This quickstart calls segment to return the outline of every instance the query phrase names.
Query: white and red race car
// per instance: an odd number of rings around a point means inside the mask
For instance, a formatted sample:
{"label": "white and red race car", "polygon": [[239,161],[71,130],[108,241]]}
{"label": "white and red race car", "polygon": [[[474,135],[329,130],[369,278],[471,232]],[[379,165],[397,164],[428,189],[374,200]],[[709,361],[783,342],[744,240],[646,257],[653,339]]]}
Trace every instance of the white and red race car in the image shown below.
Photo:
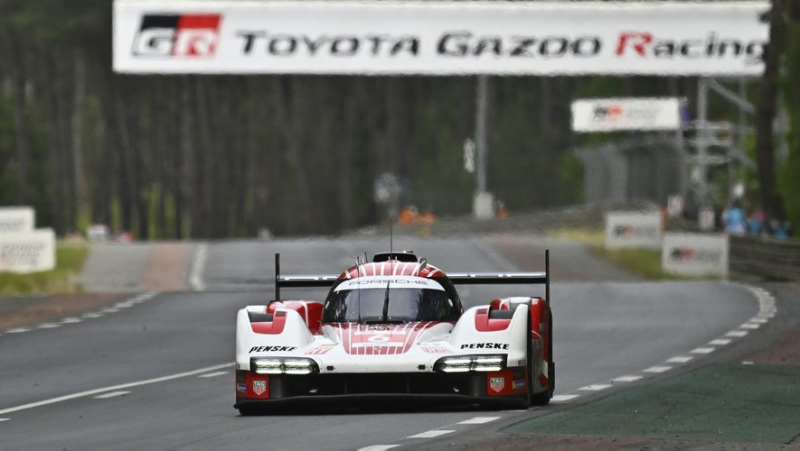
{"label": "white and red race car", "polygon": [[[408,251],[376,254],[372,262],[357,264],[340,275],[292,276],[280,274],[280,256],[276,255],[276,300],[265,305],[249,306],[238,311],[236,343],[236,408],[244,415],[255,413],[262,407],[293,401],[316,399],[338,399],[343,396],[356,400],[371,400],[397,396],[405,398],[431,397],[440,401],[473,404],[492,404],[525,408],[532,404],[548,404],[554,390],[555,374],[552,350],[552,317],[549,302],[549,256],[546,252],[546,272],[512,273],[462,273],[448,275]],[[464,310],[455,286],[462,284],[545,284],[545,298],[527,296],[496,299],[489,304]],[[324,302],[300,300],[280,300],[280,287],[331,287]]]}

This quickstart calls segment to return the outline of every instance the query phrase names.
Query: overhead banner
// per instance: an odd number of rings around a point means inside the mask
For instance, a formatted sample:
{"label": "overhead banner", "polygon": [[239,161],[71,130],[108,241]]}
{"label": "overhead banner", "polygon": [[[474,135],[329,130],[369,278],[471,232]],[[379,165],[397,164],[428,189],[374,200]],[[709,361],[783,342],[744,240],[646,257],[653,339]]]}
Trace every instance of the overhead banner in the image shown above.
{"label": "overhead banner", "polygon": [[438,75],[490,74],[507,75],[559,75],[614,74],[756,76],[764,70],[761,59],[768,36],[768,26],[758,19],[768,8],[768,2],[658,3],[628,2],[369,2],[193,1],[115,0],[113,24],[113,70],[124,73],[331,74],[415,74]]}
{"label": "overhead banner", "polygon": [[696,276],[711,275],[727,276],[729,263],[729,244],[727,235],[690,234],[686,233],[667,233],[664,237],[662,252],[662,266],[665,271],[680,275]]}
{"label": "overhead banner", "polygon": [[0,234],[31,232],[35,226],[35,213],[33,207],[4,207],[0,209]]}
{"label": "overhead banner", "polygon": [[0,272],[28,273],[55,269],[55,232],[51,229],[37,229],[26,233],[0,234]]}
{"label": "overhead banner", "polygon": [[606,99],[587,99],[574,101],[571,106],[573,131],[580,132],[644,131],[665,130],[677,130],[681,128],[681,101],[676,98],[610,98]]}
{"label": "overhead banner", "polygon": [[618,212],[610,212],[605,215],[605,232],[606,238],[605,247],[609,249],[630,248],[651,248],[656,249],[661,248],[662,238],[662,232],[661,215],[658,211],[642,213]]}

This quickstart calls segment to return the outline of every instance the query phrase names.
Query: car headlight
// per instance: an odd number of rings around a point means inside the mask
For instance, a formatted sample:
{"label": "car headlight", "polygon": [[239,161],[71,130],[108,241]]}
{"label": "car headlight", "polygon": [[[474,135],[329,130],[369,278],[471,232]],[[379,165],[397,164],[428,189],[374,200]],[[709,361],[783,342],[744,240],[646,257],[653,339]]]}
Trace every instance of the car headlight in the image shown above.
{"label": "car headlight", "polygon": [[283,357],[277,358],[259,358],[251,358],[251,371],[260,374],[281,374],[302,375],[320,372],[317,364],[314,360],[306,358]]}
{"label": "car headlight", "polygon": [[451,373],[475,371],[490,372],[500,371],[506,368],[506,355],[471,355],[469,356],[457,356],[440,358],[434,365],[434,371]]}

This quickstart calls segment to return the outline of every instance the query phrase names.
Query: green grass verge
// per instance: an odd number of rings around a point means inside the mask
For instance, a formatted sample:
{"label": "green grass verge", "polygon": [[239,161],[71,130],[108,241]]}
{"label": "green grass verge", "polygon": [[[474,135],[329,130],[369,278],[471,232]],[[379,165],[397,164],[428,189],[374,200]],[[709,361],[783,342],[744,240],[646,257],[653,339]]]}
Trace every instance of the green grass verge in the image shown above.
{"label": "green grass verge", "polygon": [[587,245],[592,254],[608,261],[621,268],[650,280],[713,280],[718,278],[709,276],[695,278],[671,274],[662,270],[661,251],[647,248],[619,249],[610,250],[605,248],[605,236],[603,230],[589,229],[561,229],[551,233],[551,235],[573,242]]}
{"label": "green grass verge", "polygon": [[630,249],[619,249],[609,250],[602,246],[594,245],[590,247],[590,252],[594,255],[603,258],[620,267],[631,272],[642,276],[650,280],[688,280],[689,278],[668,273],[662,270],[662,258],[660,250],[640,248]]}
{"label": "green grass verge", "polygon": [[70,293],[80,291],[81,287],[73,282],[73,278],[81,269],[88,256],[89,249],[85,243],[58,242],[56,252],[56,268],[52,270],[28,274],[0,273],[0,295],[40,294],[45,293]]}
{"label": "green grass verge", "polygon": [[516,424],[503,431],[512,433],[580,434],[710,440],[719,441],[790,443],[800,432],[800,368],[790,366],[744,365],[713,365],[695,371],[614,394],[598,401]]}

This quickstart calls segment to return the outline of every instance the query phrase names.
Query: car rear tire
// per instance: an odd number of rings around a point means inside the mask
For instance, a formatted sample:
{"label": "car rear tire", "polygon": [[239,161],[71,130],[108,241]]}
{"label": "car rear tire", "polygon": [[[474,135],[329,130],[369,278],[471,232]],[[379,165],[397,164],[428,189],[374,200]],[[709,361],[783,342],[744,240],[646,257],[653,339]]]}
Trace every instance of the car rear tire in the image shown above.
{"label": "car rear tire", "polygon": [[[548,362],[548,389],[540,393],[534,394],[531,397],[531,401],[533,405],[548,405],[554,393],[555,383],[555,364],[552,358],[552,321],[551,319],[549,330],[549,345],[548,352],[550,359]],[[531,385],[532,390],[533,385]]]}

